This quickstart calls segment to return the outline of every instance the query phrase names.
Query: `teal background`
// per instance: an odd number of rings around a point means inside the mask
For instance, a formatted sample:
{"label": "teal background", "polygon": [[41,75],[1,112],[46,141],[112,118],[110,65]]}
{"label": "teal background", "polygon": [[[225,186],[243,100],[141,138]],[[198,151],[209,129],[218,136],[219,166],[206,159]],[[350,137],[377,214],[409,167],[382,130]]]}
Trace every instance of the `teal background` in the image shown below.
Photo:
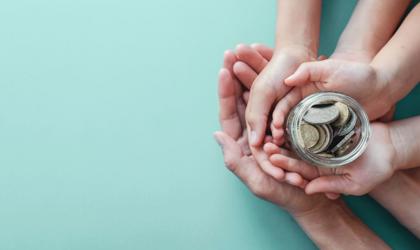
{"label": "teal background", "polygon": [[[311,249],[316,248],[285,211],[254,197],[223,165],[222,155],[211,134],[219,128],[217,118],[216,78],[224,50],[240,42],[261,42],[272,45],[274,37],[275,1],[229,1],[215,0],[211,1],[59,0],[18,0],[0,2],[0,249],[79,249]],[[420,242],[377,204],[367,197],[354,197],[346,199],[355,212],[377,233],[395,249],[414,249]],[[324,1],[320,52],[330,54],[351,12],[356,1],[330,1]],[[419,114],[420,88],[416,88],[398,107],[398,118]]]}

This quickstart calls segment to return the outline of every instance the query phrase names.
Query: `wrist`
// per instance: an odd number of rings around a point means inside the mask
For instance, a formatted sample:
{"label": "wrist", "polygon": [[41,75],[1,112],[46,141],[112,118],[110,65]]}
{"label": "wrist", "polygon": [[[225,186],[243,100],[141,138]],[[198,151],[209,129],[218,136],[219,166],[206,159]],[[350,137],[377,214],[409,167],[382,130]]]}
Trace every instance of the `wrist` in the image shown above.
{"label": "wrist", "polygon": [[324,249],[389,249],[383,241],[379,238],[355,216],[342,200],[338,200],[334,201],[331,201],[318,209],[306,213],[298,214],[294,214],[293,217],[307,234],[315,243],[319,248]]}
{"label": "wrist", "polygon": [[406,164],[404,160],[405,158],[406,160],[406,153],[404,150],[406,143],[404,143],[404,139],[402,137],[400,129],[396,126],[391,124],[390,126],[389,124],[389,134],[391,141],[392,146],[394,150],[393,160],[392,164],[394,172],[398,170],[403,169]]}
{"label": "wrist", "polygon": [[294,44],[288,44],[290,45],[277,46],[275,47],[273,55],[273,59],[275,59],[281,56],[282,55],[286,55],[289,57],[293,58],[301,63],[311,60],[315,60],[317,57],[317,52],[307,46]]}

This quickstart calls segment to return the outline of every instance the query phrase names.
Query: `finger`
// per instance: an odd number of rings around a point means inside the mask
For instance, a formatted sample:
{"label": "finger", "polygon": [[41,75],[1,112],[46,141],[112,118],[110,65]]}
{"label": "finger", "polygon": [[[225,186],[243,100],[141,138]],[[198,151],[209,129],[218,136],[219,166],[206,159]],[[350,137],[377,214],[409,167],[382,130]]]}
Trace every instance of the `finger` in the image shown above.
{"label": "finger", "polygon": [[251,148],[252,153],[256,160],[259,164],[261,168],[264,172],[272,177],[278,181],[283,181],[284,179],[284,173],[283,169],[280,168],[273,165],[269,160],[268,155],[264,152],[262,148]]}
{"label": "finger", "polygon": [[290,151],[280,147],[275,144],[271,142],[267,143],[266,143],[263,148],[264,152],[266,152],[267,155],[270,156],[274,154],[279,154],[284,155],[288,157],[293,157],[293,155]]}
{"label": "finger", "polygon": [[255,72],[260,73],[264,68],[267,65],[268,61],[260,54],[255,50],[248,46],[243,44],[239,44],[236,48],[236,51],[238,59],[249,65]]}
{"label": "finger", "polygon": [[221,147],[223,152],[225,164],[230,170],[236,173],[237,171],[238,163],[242,155],[241,149],[239,145],[229,136],[225,133],[221,131],[218,131],[214,133],[214,137],[216,141]]}
{"label": "finger", "polygon": [[280,154],[274,154],[269,157],[270,162],[274,165],[283,169],[289,172],[295,172],[302,175],[303,178],[311,180],[319,176],[317,169],[315,167],[308,164],[303,161],[299,160]]}
{"label": "finger", "polygon": [[241,121],[237,111],[237,102],[235,86],[234,80],[228,70],[224,68],[222,68],[219,73],[219,103],[220,109],[219,114],[219,118],[222,130],[235,139],[240,138],[242,131]]}
{"label": "finger", "polygon": [[[238,81],[237,81],[233,72],[233,66],[238,60],[235,54],[230,50],[226,50],[224,53],[224,58],[223,67],[228,70],[232,78],[233,83],[235,86],[236,96],[238,99],[241,97],[242,87]],[[237,101],[237,105],[240,105],[240,103],[238,102]],[[243,108],[241,107],[237,106],[239,107],[237,108]]]}
{"label": "finger", "polygon": [[328,199],[335,200],[339,198],[340,196],[340,194],[334,193],[325,193],[325,195]]}
{"label": "finger", "polygon": [[394,106],[392,106],[390,110],[383,116],[378,119],[381,122],[391,122],[393,119],[395,112],[396,108],[395,104]]}
{"label": "finger", "polygon": [[359,193],[355,191],[357,190],[352,190],[355,186],[347,176],[343,175],[336,175],[332,176],[322,176],[312,180],[308,184],[305,189],[306,194],[323,193],[329,192],[334,193],[354,194],[355,195]]}
{"label": "finger", "polygon": [[297,105],[302,98],[302,95],[300,89],[296,88],[293,89],[293,90],[289,92],[286,96],[279,101],[273,111],[273,119],[272,123],[273,135],[274,139],[278,139],[277,138],[274,134],[278,135],[280,138],[284,133],[283,128],[284,122],[286,118],[287,115],[292,108]]}
{"label": "finger", "polygon": [[268,116],[271,109],[271,106],[276,98],[275,95],[274,89],[268,86],[265,86],[260,83],[259,86],[253,85],[248,102],[245,114],[247,128],[250,146],[257,146],[261,145],[263,139],[265,134],[268,120]]}
{"label": "finger", "polygon": [[245,63],[241,61],[237,61],[233,66],[233,71],[236,76],[241,83],[248,89],[250,89],[253,83],[257,76],[257,73],[249,66]]}
{"label": "finger", "polygon": [[287,62],[282,57],[277,61],[271,63],[261,72],[255,80],[251,88],[249,101],[246,110],[245,115],[250,147],[256,147],[261,145],[263,141],[263,137],[266,131],[269,115],[271,118],[271,113],[272,107],[276,100],[285,96],[291,88],[283,84],[283,77],[289,72],[283,68],[290,68],[294,67]]}
{"label": "finger", "polygon": [[264,140],[264,144],[267,143],[271,143],[273,138],[271,138],[273,137],[268,135],[266,136],[265,136]]}
{"label": "finger", "polygon": [[287,172],[286,174],[285,172],[285,181],[291,185],[304,189],[306,184],[307,184],[307,181],[302,178],[302,176],[296,173],[291,172]]}
{"label": "finger", "polygon": [[233,72],[233,67],[234,63],[238,61],[238,60],[235,54],[230,50],[226,50],[224,53],[224,56],[223,67],[227,69],[232,72]]}
{"label": "finger", "polygon": [[273,125],[273,123],[271,123],[270,127],[272,132],[273,138],[273,142],[277,145],[281,146],[285,142],[284,135],[284,129],[282,128],[278,128]]}
{"label": "finger", "polygon": [[248,102],[250,93],[248,92],[250,91],[245,91],[243,94],[243,99],[246,105]]}
{"label": "finger", "polygon": [[315,82],[325,82],[328,76],[324,73],[328,70],[325,69],[329,66],[329,62],[326,60],[320,61],[308,62],[302,63],[294,73],[285,79],[285,84],[289,86],[301,86],[308,83]]}
{"label": "finger", "polygon": [[324,55],[320,55],[317,59],[319,61],[325,60],[329,58],[328,57]]}
{"label": "finger", "polygon": [[256,43],[252,44],[251,43],[251,48],[255,49],[258,53],[259,53],[268,61],[270,61],[273,55],[273,49],[268,47],[268,46],[262,44]]}

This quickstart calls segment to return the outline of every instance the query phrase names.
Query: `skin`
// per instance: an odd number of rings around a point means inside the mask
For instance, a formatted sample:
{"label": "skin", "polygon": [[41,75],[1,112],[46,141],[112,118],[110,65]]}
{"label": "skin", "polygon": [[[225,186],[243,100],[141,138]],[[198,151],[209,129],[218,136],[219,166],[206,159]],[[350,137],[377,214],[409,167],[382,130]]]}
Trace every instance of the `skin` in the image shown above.
{"label": "skin", "polygon": [[[276,44],[273,56],[269,62],[260,58],[256,66],[250,65],[254,70],[260,72],[256,78],[249,95],[249,102],[246,109],[245,117],[249,139],[250,148],[254,156],[263,169],[270,169],[274,168],[268,159],[262,148],[266,130],[270,115],[270,111],[274,103],[286,95],[290,88],[283,83],[284,79],[294,72],[301,63],[312,60],[316,58],[319,40],[319,29],[321,6],[321,0],[278,0],[278,12],[276,30]],[[272,176],[278,180],[283,180],[285,175],[280,175]],[[237,50],[245,50],[244,46],[239,46]],[[238,51],[238,57],[242,60],[240,53]]]}
{"label": "skin", "polygon": [[[332,193],[342,193],[358,195],[365,194],[373,189],[377,185],[390,178],[395,171],[402,168],[420,166],[420,159],[416,157],[420,151],[420,143],[409,138],[419,134],[420,127],[415,125],[420,122],[419,118],[412,118],[407,120],[394,122],[389,124],[377,123],[372,124],[372,136],[365,152],[360,158],[348,166],[342,168],[338,168],[335,174],[340,176],[330,176],[333,172],[329,169],[315,167],[297,159],[292,153],[272,143],[266,143],[264,148],[271,162],[276,166],[280,167],[288,172],[295,172],[300,174],[304,178],[294,177],[292,182],[288,182],[298,186],[306,186],[307,193],[322,192],[327,192],[329,198],[338,198]],[[258,72],[253,71],[248,65],[248,61],[235,63],[233,68],[236,77],[247,86],[250,86]],[[270,53],[270,48],[257,44],[250,46],[255,52],[262,51],[269,59]],[[305,179],[311,180],[316,179],[307,185]],[[269,153],[277,150],[279,153],[275,154]],[[252,57],[246,58],[252,61]],[[237,53],[242,52],[239,49]]]}
{"label": "skin", "polygon": [[[223,68],[219,74],[219,88],[220,122],[222,129],[214,134],[216,140],[223,150],[225,165],[237,176],[241,179],[256,196],[271,202],[287,210],[302,228],[320,249],[389,249],[389,247],[358,219],[351,212],[341,200],[330,201],[322,195],[306,195],[301,189],[283,182],[279,182],[262,170],[251,153],[247,141],[244,106],[244,90],[235,77],[232,68]],[[272,151],[268,150],[269,155],[281,152],[274,148]],[[232,65],[226,61],[230,57],[225,55],[225,65]]]}
{"label": "skin", "polygon": [[[312,61],[316,58],[319,38],[319,24],[321,5],[321,1],[315,1],[301,0],[297,1],[289,0],[279,0],[276,37],[275,55],[260,75],[256,78],[255,83],[250,95],[250,102],[247,108],[246,118],[252,151],[258,162],[262,165],[270,166],[262,150],[262,143],[267,124],[271,124],[271,130],[276,144],[281,144],[283,139],[282,118],[285,114],[279,114],[277,119],[271,123],[269,114],[275,103],[286,95],[291,90],[284,83],[284,79],[297,67],[296,62],[305,62]],[[352,16],[340,38],[336,50],[330,58],[365,63],[369,63],[377,53],[389,39],[393,33],[410,1],[406,0],[397,1],[391,0],[380,1],[376,0],[364,0],[358,2]],[[384,116],[384,120],[389,120],[395,108],[391,107]]]}
{"label": "skin", "polygon": [[385,208],[403,225],[420,239],[420,199],[417,198],[420,196],[420,168],[414,168],[409,170],[397,171],[392,178],[381,184],[368,194]]}
{"label": "skin", "polygon": [[[328,90],[339,91],[351,95],[360,101],[372,119],[385,113],[389,106],[403,98],[417,83],[420,79],[420,73],[416,70],[420,62],[420,34],[412,34],[420,20],[420,5],[417,5],[407,17],[393,37],[380,51],[369,65],[331,59],[320,62],[303,63],[292,76],[285,80],[286,84],[303,87],[293,89],[287,96],[280,101],[273,115],[273,123],[283,124],[285,113],[306,95],[319,90]],[[400,167],[403,161],[410,161],[416,154],[397,154],[398,159],[396,164],[390,159],[388,164],[383,166],[381,174],[371,171],[361,172],[355,171],[355,166],[369,162],[370,157],[369,152],[376,153],[368,149],[365,155],[347,167],[339,169],[341,176],[332,176],[318,178],[310,182],[306,188],[306,192],[310,193],[326,191],[360,195],[370,191],[373,187],[372,183],[377,184],[385,180],[396,166]],[[406,145],[401,143],[395,148],[403,148],[404,152],[413,151],[420,152],[417,145]],[[394,131],[398,126],[393,124],[390,130]],[[278,161],[276,165],[280,167],[285,164]],[[405,164],[411,167],[417,166],[420,164]],[[363,176],[370,177],[371,181],[364,180]],[[378,126],[377,124],[374,128],[375,135]],[[370,145],[375,143],[373,138]],[[392,56],[398,57],[396,61]],[[415,130],[413,125],[409,128]],[[377,152],[382,152],[378,147]],[[288,167],[283,168],[291,171]],[[409,141],[409,137],[404,138]]]}

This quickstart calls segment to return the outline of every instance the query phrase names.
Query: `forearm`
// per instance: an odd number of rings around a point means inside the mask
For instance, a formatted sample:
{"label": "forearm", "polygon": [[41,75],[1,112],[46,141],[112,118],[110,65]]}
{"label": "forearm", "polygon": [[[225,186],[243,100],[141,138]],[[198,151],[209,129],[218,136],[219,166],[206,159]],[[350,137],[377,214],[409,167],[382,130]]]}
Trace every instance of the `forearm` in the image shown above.
{"label": "forearm", "polygon": [[320,16],[321,16],[321,0],[278,0],[276,38],[276,43],[275,50],[277,51],[287,47],[296,47],[305,49],[314,57],[316,57],[319,44]]}
{"label": "forearm", "polygon": [[395,150],[394,165],[396,169],[403,169],[412,168],[420,166],[420,116],[410,118],[393,122],[389,124],[390,132],[390,136]]}
{"label": "forearm", "polygon": [[376,56],[371,63],[372,67],[376,69],[384,84],[384,97],[390,102],[395,103],[407,95],[420,79],[420,72],[418,69],[420,65],[420,32],[418,32],[418,26],[420,22],[420,4],[416,4],[418,5],[411,11],[397,31],[390,40]]}
{"label": "forearm", "polygon": [[401,0],[397,1],[393,0],[359,0],[346,27],[342,33],[333,56],[341,54],[359,56],[363,56],[369,63],[373,58],[387,42],[395,30],[410,1],[411,0]]}
{"label": "forearm", "polygon": [[320,249],[389,249],[389,247],[352,213],[346,206],[343,201],[331,201],[329,205],[322,210],[316,210],[319,212],[314,212],[309,214],[297,215],[294,216],[295,219],[302,228]]}
{"label": "forearm", "polygon": [[399,222],[405,226],[414,234],[419,238],[420,236],[420,168],[416,168],[408,171],[397,171],[392,178],[378,186],[368,194],[372,197],[392,214]]}

